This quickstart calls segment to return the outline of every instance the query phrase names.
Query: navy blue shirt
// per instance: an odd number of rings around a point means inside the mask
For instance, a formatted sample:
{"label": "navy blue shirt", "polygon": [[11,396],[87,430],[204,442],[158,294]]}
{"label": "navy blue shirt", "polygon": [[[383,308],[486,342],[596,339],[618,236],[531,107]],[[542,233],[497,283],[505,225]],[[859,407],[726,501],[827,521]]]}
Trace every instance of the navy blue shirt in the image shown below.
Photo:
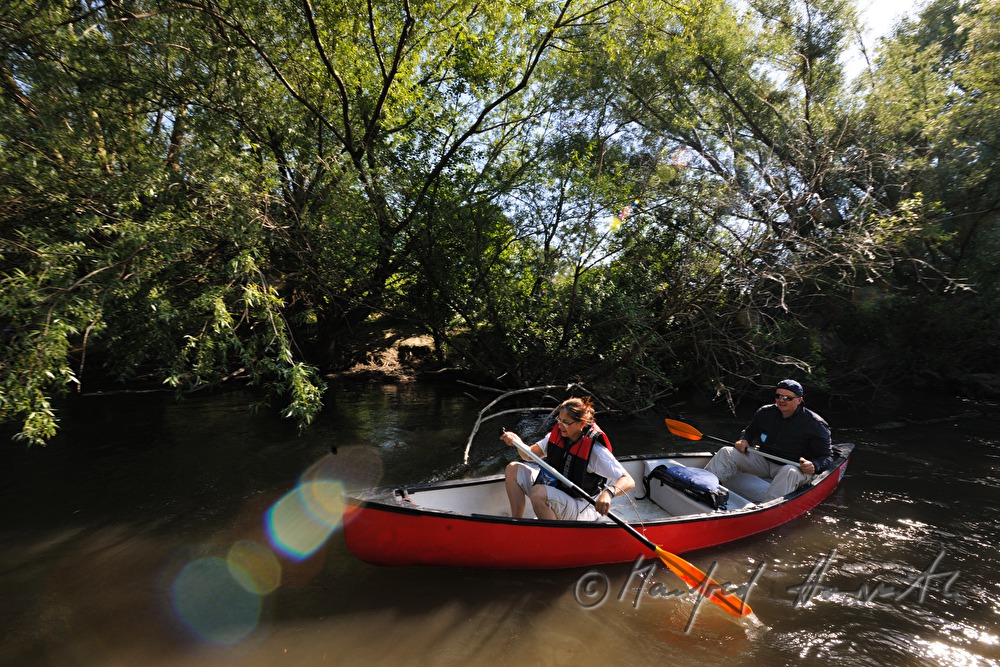
{"label": "navy blue shirt", "polygon": [[762,451],[797,462],[801,456],[813,463],[818,473],[829,468],[833,460],[830,428],[822,417],[801,405],[786,420],[776,405],[772,403],[763,406],[755,414],[750,423],[741,435],[752,445],[759,444]]}

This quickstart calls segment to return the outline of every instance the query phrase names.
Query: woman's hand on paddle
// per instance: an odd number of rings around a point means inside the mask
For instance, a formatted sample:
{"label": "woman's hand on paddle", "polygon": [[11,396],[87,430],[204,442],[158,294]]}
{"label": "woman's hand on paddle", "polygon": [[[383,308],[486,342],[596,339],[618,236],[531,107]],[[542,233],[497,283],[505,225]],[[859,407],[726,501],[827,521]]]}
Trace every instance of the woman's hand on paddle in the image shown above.
{"label": "woman's hand on paddle", "polygon": [[598,495],[594,506],[598,513],[603,516],[606,516],[611,509],[611,502],[612,498],[610,492],[605,489]]}
{"label": "woman's hand on paddle", "polygon": [[527,446],[516,433],[503,429],[500,438],[500,440],[509,446],[516,446],[515,443],[519,443],[526,448]]}

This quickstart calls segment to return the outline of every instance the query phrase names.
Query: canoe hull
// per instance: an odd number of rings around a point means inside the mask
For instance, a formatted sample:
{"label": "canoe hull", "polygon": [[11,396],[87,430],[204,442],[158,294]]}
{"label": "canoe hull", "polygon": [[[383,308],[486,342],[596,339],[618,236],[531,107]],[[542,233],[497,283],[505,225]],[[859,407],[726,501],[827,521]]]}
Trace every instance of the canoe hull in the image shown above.
{"label": "canoe hull", "polygon": [[[583,567],[599,564],[630,562],[641,556],[653,555],[641,542],[614,523],[550,521],[429,511],[409,502],[386,502],[349,496],[344,528],[345,539],[350,552],[363,561],[380,566],[437,566],[505,569],[547,569]],[[652,542],[673,553],[682,553],[720,545],[773,529],[806,513],[824,500],[835,490],[845,473],[850,454],[849,449],[832,469],[817,477],[814,483],[780,500],[733,512],[706,513],[631,524]]]}

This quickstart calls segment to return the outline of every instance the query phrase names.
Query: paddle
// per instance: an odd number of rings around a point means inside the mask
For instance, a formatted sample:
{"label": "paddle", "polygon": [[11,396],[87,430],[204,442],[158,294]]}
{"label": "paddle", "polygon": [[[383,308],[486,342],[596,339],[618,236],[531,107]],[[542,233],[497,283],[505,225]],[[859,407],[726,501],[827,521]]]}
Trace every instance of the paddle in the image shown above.
{"label": "paddle", "polygon": [[[740,597],[724,592],[724,588],[692,564],[674,554],[663,549],[652,542],[619,517],[609,511],[607,516],[619,526],[623,528],[657,555],[661,561],[693,590],[701,594],[733,616],[745,617],[753,613],[751,609]],[[527,447],[515,440],[513,444],[561,482],[570,488],[596,508],[596,501],[579,487],[551,466]]]}
{"label": "paddle", "polygon": [[[700,440],[704,437],[724,444],[731,445],[732,443],[719,437],[708,435],[704,435],[694,427],[686,423],[671,419],[665,418],[666,425],[672,434],[689,440],[696,441]],[[799,463],[755,449],[757,453],[776,462],[799,467]]]}

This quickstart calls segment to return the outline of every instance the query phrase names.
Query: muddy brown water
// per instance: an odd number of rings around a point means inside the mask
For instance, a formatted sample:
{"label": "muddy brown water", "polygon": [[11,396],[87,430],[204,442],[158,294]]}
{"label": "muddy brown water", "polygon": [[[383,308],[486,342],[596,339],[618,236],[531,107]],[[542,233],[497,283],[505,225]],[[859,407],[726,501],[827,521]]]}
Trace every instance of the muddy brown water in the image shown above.
{"label": "muddy brown water", "polygon": [[[504,571],[374,567],[358,561],[346,549],[339,529],[319,530],[301,510],[296,494],[318,465],[346,488],[499,471],[508,456],[485,425],[473,444],[471,468],[459,466],[476,415],[491,399],[456,387],[418,384],[377,386],[336,385],[328,407],[315,427],[302,435],[269,415],[247,413],[243,393],[176,401],[162,394],[85,396],[63,408],[64,432],[45,449],[5,443],[0,454],[3,502],[0,511],[0,662],[1,666],[444,665],[943,665],[1000,665],[1000,434],[1000,407],[981,402],[917,408],[887,424],[843,427],[829,414],[837,438],[857,445],[842,487],[811,513],[767,534],[684,556],[720,581],[743,582],[759,571],[748,599],[757,614],[753,622],[738,622],[686,595],[654,595],[640,587],[631,564],[559,571]],[[712,450],[711,442],[693,443],[670,437],[657,414],[623,421],[602,421],[619,454]],[[693,415],[702,432],[728,437],[742,425],[742,419]],[[654,575],[660,591],[678,591],[679,584],[663,569]],[[606,600],[591,609],[587,591]],[[588,589],[587,581],[601,583],[607,591]]]}

